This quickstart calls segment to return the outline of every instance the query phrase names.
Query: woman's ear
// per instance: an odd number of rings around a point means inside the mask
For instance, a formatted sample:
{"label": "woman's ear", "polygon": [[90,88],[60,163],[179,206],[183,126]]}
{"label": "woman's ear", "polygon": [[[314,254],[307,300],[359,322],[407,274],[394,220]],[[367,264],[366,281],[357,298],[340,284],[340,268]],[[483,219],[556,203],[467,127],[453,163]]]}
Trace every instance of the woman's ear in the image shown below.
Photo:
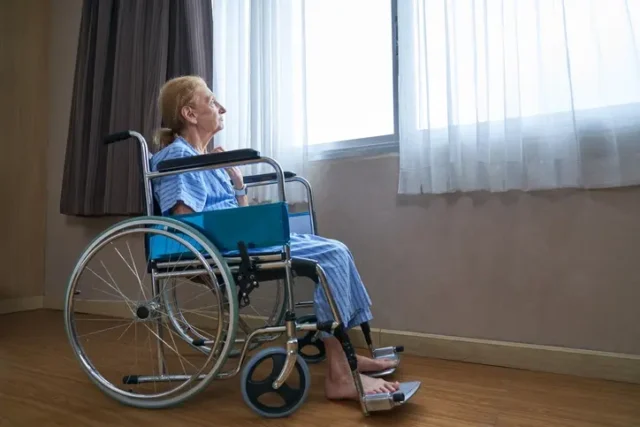
{"label": "woman's ear", "polygon": [[190,106],[184,105],[181,110],[181,114],[184,120],[189,123],[196,124],[197,120],[193,110]]}

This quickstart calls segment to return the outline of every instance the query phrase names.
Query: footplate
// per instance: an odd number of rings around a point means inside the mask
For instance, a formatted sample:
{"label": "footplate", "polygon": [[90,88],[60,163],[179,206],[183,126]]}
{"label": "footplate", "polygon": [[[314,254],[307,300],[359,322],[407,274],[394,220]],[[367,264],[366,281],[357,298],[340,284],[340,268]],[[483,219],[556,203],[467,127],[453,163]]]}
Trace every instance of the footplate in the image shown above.
{"label": "footplate", "polygon": [[405,349],[401,346],[396,347],[386,347],[374,349],[371,350],[373,360],[374,359],[386,359],[394,361],[395,366],[382,371],[370,372],[363,373],[371,377],[377,378],[387,376],[393,374],[396,370],[400,363],[399,353],[403,352]]}
{"label": "footplate", "polygon": [[421,386],[421,382],[417,381],[399,383],[400,387],[398,391],[391,393],[382,393],[366,395],[363,398],[364,407],[367,413],[390,410],[406,403],[414,396]]}

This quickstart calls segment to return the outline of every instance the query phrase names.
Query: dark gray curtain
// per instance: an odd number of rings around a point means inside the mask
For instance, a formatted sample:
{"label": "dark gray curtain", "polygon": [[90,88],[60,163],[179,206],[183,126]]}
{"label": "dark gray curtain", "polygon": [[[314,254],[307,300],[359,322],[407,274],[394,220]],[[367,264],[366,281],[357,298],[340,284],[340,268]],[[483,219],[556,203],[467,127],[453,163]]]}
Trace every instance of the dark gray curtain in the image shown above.
{"label": "dark gray curtain", "polygon": [[211,87],[213,76],[213,29],[211,0],[84,0],[78,49],[60,206],[61,213],[75,216],[138,215],[145,212],[138,143],[133,139],[105,146],[101,140],[110,133],[126,130],[137,130],[146,138],[151,150],[154,130],[161,125],[157,104],[157,96],[160,88],[167,79],[177,76],[190,74],[202,76]]}

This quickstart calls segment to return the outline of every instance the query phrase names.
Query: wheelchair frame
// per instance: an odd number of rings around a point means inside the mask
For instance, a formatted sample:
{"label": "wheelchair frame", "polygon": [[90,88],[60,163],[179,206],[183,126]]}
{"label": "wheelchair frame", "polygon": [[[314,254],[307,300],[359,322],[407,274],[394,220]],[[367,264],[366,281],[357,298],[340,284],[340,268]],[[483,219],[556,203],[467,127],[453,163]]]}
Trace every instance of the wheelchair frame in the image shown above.
{"label": "wheelchair frame", "polygon": [[[419,382],[402,383],[400,390],[394,393],[382,393],[365,395],[357,368],[356,354],[339,313],[322,267],[314,261],[292,258],[288,242],[282,248],[281,254],[249,255],[245,248],[240,247],[239,256],[222,256],[222,261],[227,264],[228,272],[237,277],[226,277],[227,283],[240,284],[240,296],[250,293],[252,284],[257,284],[259,273],[275,270],[284,270],[285,301],[284,322],[279,317],[280,324],[255,329],[243,340],[232,338],[234,344],[243,344],[236,368],[228,372],[215,372],[213,378],[222,379],[234,377],[241,371],[251,342],[261,335],[286,335],[286,357],[284,365],[272,385],[273,390],[280,388],[295,368],[300,365],[309,372],[304,360],[300,358],[297,332],[316,333],[320,331],[332,334],[340,341],[348,361],[359,398],[360,407],[365,416],[375,411],[387,410],[403,404],[415,394],[420,386]],[[316,218],[311,185],[307,180],[290,172],[284,172],[278,162],[268,157],[262,156],[255,150],[247,149],[163,161],[158,166],[158,172],[150,172],[150,155],[146,141],[140,133],[133,131],[124,131],[107,136],[103,142],[109,144],[134,138],[138,141],[142,165],[146,217],[161,226],[180,221],[180,216],[165,217],[158,215],[153,195],[152,181],[157,178],[176,174],[262,163],[272,166],[276,173],[248,176],[244,179],[248,188],[276,184],[279,202],[286,204],[285,183],[294,181],[303,185],[307,193],[307,205],[312,234],[317,234]],[[299,271],[319,284],[327,298],[335,321],[324,323],[298,323],[295,312],[296,308],[313,306],[313,301],[295,303],[293,286],[294,276]],[[211,260],[207,258],[208,268],[175,272],[161,271],[176,266],[187,267],[195,261],[161,262],[152,261],[150,265],[153,297],[161,292],[157,281],[189,274],[226,274],[211,265]],[[183,375],[171,375],[166,372],[164,350],[158,339],[158,366],[161,376],[131,376],[122,380],[129,384],[160,381],[180,381],[188,379]],[[404,351],[402,347],[373,348],[369,324],[365,322],[360,327],[373,358],[398,358],[398,353]],[[66,306],[65,317],[69,339],[73,340],[74,329]],[[192,346],[201,347],[212,344],[204,340],[193,340]],[[232,344],[228,342],[224,346],[227,352],[218,356],[226,361]],[[394,372],[393,368],[372,376],[383,376]],[[173,327],[177,329],[173,312],[168,312]],[[290,416],[291,411],[284,414],[261,414],[265,416]],[[205,381],[210,375],[200,374],[197,379]],[[237,310],[230,317],[230,322],[239,317]],[[69,289],[67,303],[73,298]],[[186,341],[189,336],[181,335]],[[245,379],[243,374],[243,388]]]}

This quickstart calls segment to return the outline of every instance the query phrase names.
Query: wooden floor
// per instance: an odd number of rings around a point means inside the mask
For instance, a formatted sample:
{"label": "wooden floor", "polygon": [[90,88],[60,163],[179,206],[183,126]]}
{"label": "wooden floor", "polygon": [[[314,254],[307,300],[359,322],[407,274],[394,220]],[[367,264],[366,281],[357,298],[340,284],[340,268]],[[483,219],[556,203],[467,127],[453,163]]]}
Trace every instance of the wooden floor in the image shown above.
{"label": "wooden floor", "polygon": [[120,405],[103,395],[81,371],[71,352],[64,333],[61,312],[43,310],[0,316],[0,426],[137,426],[278,426],[429,426],[452,427],[491,426],[505,427],[598,426],[640,427],[640,386],[635,385],[461,363],[404,356],[399,379],[422,380],[423,386],[410,404],[387,413],[378,413],[366,418],[362,416],[356,403],[326,401],[323,396],[323,365],[312,365],[313,383],[308,402],[289,419],[270,420],[257,417],[244,403],[240,395],[239,378],[214,382],[210,388],[182,407],[165,410],[138,410]]}

